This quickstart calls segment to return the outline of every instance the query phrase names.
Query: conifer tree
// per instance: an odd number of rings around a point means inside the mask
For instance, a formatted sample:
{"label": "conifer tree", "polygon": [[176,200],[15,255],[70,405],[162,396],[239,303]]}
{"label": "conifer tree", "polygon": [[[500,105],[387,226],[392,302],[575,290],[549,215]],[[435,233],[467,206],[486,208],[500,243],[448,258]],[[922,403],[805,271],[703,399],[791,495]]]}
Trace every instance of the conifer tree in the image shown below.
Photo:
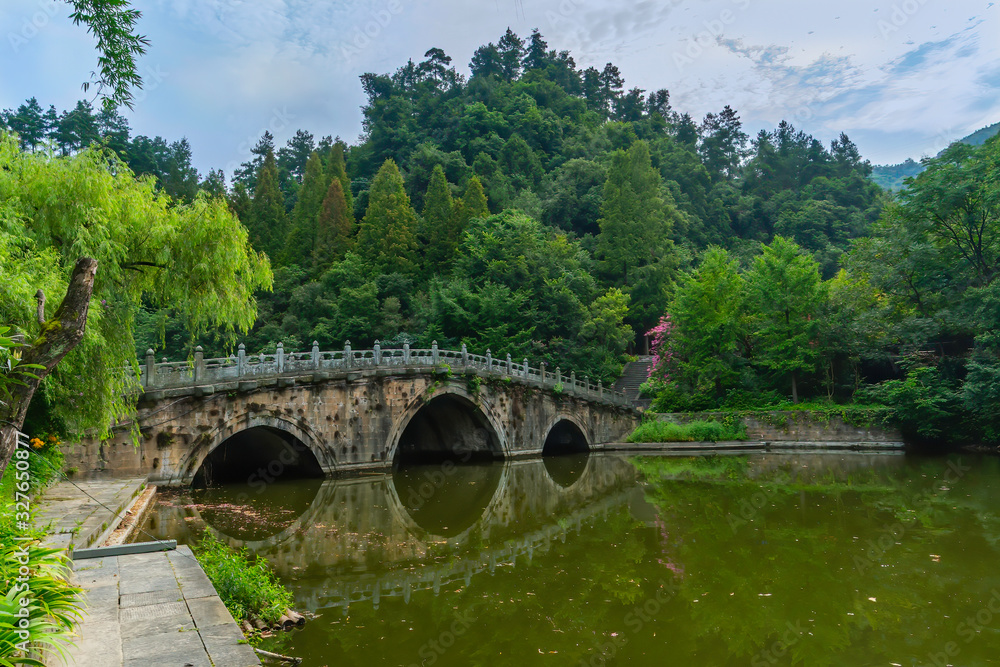
{"label": "conifer tree", "polygon": [[490,214],[488,208],[488,200],[478,176],[473,175],[469,180],[464,195],[459,199],[455,200],[452,210],[455,221],[456,237],[461,245],[461,239],[471,220],[478,218],[487,218]]}
{"label": "conifer tree", "polygon": [[442,273],[450,261],[459,242],[460,231],[459,226],[460,222],[454,215],[452,198],[444,170],[440,165],[435,165],[424,201],[422,237],[426,245],[425,257],[427,270],[432,273]]}
{"label": "conifer tree", "polygon": [[319,273],[333,261],[343,259],[344,255],[353,247],[354,241],[355,223],[352,212],[347,204],[340,180],[333,178],[330,182],[317,219],[315,245],[313,256],[314,267]]}
{"label": "conifer tree", "polygon": [[390,157],[382,165],[372,182],[369,194],[369,204],[359,230],[359,254],[374,268],[383,273],[411,273],[415,268],[414,259],[417,246],[416,236],[417,220],[405,190],[402,177],[395,162]]}
{"label": "conifer tree", "polygon": [[662,180],[658,171],[652,166],[648,146],[644,141],[637,141],[626,151],[619,150],[614,154],[604,191],[604,201],[601,207],[602,216],[599,220],[598,252],[603,270],[613,285],[628,287],[635,283],[637,270],[658,258],[669,238],[671,224],[661,192]]}
{"label": "conifer tree", "polygon": [[351,189],[351,182],[347,174],[345,156],[346,144],[342,141],[338,139],[330,149],[326,162],[326,173],[329,178],[335,178],[340,181],[343,195],[348,207],[349,211],[353,212],[354,208],[354,204]]}
{"label": "conifer tree", "polygon": [[317,237],[317,219],[320,214],[328,188],[328,178],[324,172],[319,155],[314,150],[308,158],[301,187],[298,191],[298,198],[292,212],[290,229],[285,243],[283,264],[296,264],[306,266],[311,260],[313,245]]}
{"label": "conifer tree", "polygon": [[273,150],[268,150],[257,176],[250,218],[247,223],[253,245],[268,254],[273,260],[278,257],[287,233],[287,217],[283,194],[279,188],[277,166]]}

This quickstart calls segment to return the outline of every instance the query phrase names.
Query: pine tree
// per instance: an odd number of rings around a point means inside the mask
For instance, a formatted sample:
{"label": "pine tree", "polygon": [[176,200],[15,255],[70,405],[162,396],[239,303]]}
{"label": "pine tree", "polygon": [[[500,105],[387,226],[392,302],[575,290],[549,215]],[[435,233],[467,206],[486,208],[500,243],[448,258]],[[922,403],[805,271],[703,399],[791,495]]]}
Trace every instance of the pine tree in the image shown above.
{"label": "pine tree", "polygon": [[315,245],[313,256],[313,265],[317,272],[323,271],[332,261],[339,260],[353,247],[354,241],[355,223],[352,212],[346,201],[340,180],[333,178],[330,182],[317,219]]}
{"label": "pine tree", "polygon": [[246,226],[250,232],[250,238],[255,248],[262,250],[273,259],[278,257],[287,233],[287,217],[283,195],[278,186],[278,170],[273,150],[268,150],[256,178],[256,187],[251,208],[250,220]]}
{"label": "pine tree", "polygon": [[532,31],[524,62],[524,71],[535,69],[544,69],[547,63],[548,57],[548,45],[537,28]]}
{"label": "pine tree", "polygon": [[339,180],[341,184],[342,193],[347,205],[349,211],[353,212],[354,208],[354,203],[351,188],[351,182],[347,174],[345,156],[346,145],[339,138],[330,149],[327,158],[325,167],[328,178],[334,178]]}
{"label": "pine tree", "polygon": [[422,236],[426,246],[425,256],[428,273],[444,273],[458,245],[460,230],[458,226],[460,222],[455,216],[451,192],[443,168],[439,165],[434,167],[424,201]]}
{"label": "pine tree", "polygon": [[385,161],[373,180],[370,190],[368,208],[359,229],[359,253],[373,267],[383,273],[410,273],[415,269],[414,258],[417,245],[416,236],[417,219],[405,190],[402,177],[395,162],[390,158]]}
{"label": "pine tree", "polygon": [[324,199],[328,190],[328,177],[324,174],[321,159],[315,150],[308,158],[302,183],[298,193],[298,197],[292,212],[291,223],[284,250],[284,264],[296,264],[304,267],[311,262],[314,241],[317,237],[317,219],[323,206]]}

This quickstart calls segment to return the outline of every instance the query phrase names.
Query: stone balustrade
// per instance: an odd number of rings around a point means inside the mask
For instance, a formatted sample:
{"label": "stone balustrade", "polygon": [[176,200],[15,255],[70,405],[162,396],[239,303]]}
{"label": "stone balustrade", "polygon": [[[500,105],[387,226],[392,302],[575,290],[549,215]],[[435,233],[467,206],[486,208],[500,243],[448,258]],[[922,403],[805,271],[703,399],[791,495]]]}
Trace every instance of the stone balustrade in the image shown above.
{"label": "stone balustrade", "polygon": [[527,358],[515,363],[509,354],[504,358],[494,358],[489,349],[484,356],[469,353],[464,344],[460,351],[439,349],[435,340],[430,349],[415,349],[406,344],[399,348],[382,348],[377,340],[373,349],[354,350],[348,340],[342,350],[321,352],[316,341],[309,352],[286,352],[280,342],[273,354],[247,355],[244,344],[239,344],[237,355],[205,360],[201,346],[197,347],[193,361],[156,363],[153,350],[147,350],[145,362],[140,368],[140,382],[145,391],[191,387],[269,378],[313,375],[317,373],[345,373],[368,370],[449,369],[454,373],[469,374],[506,379],[572,396],[614,405],[631,405],[625,394],[604,387],[602,382],[593,385],[586,376],[580,381],[574,371],[565,376],[560,367],[550,370],[543,362],[537,368],[529,366]]}

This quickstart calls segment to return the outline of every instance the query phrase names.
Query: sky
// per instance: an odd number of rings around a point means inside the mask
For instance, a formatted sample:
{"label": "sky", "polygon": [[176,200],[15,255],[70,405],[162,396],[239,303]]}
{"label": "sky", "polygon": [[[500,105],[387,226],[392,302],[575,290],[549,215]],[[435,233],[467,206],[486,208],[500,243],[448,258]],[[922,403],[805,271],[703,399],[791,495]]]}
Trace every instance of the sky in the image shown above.
{"label": "sky", "polygon": [[[418,63],[429,48],[442,47],[463,74],[475,48],[498,39],[508,26],[525,38],[537,27],[553,49],[570,50],[580,68],[613,62],[620,68],[628,88],[669,89],[673,108],[699,118],[728,104],[738,111],[749,134],[772,129],[783,119],[827,143],[845,131],[875,165],[935,154],[953,140],[1000,119],[1000,9],[990,0],[840,0],[833,2],[782,0],[345,0],[133,0],[143,15],[138,28],[152,42],[139,67],[145,83],[127,117],[135,133],[190,140],[198,169],[223,168],[230,177],[265,129],[272,131],[280,145],[299,128],[356,143],[362,131],[361,106],[366,102],[358,77],[365,72],[391,72],[411,58]],[[43,105],[67,109],[86,96],[80,88],[98,66],[94,39],[68,19],[70,5],[61,0],[2,0],[0,7],[0,108],[14,108],[33,95]]]}

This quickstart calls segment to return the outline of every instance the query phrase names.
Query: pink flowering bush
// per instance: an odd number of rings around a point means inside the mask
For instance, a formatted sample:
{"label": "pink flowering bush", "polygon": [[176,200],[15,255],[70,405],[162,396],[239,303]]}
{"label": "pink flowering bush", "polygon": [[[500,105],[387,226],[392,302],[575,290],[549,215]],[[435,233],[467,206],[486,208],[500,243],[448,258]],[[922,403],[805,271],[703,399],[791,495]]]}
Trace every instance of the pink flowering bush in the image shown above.
{"label": "pink flowering bush", "polygon": [[647,336],[652,336],[651,351],[653,357],[649,372],[649,379],[664,382],[669,382],[669,372],[673,357],[673,353],[670,343],[670,339],[673,328],[670,315],[665,313],[660,319],[659,323],[647,332]]}

